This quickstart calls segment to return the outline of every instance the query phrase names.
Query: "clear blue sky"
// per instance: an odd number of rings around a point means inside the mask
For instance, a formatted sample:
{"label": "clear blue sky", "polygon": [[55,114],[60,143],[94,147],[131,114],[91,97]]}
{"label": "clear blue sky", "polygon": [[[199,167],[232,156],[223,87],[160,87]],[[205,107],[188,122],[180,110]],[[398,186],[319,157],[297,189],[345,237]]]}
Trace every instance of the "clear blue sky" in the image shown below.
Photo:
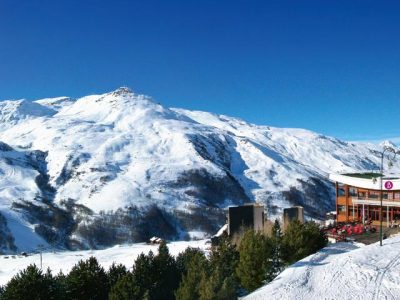
{"label": "clear blue sky", "polygon": [[109,91],[125,84],[136,91],[150,95],[166,106],[203,110],[240,117],[253,123],[284,127],[299,127],[350,140],[378,139],[400,135],[400,2],[368,0],[319,1],[199,1],[96,1],[0,0],[0,99],[19,98],[35,99],[44,97],[66,95],[75,97]]}

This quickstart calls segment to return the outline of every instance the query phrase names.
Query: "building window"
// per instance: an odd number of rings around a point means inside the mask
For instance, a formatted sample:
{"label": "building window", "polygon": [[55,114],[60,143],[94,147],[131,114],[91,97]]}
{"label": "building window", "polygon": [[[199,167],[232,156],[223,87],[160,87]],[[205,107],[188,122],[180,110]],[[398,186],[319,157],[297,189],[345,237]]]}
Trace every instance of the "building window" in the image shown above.
{"label": "building window", "polygon": [[400,199],[400,193],[399,192],[395,192],[397,193],[394,193],[394,199]]}
{"label": "building window", "polygon": [[344,214],[346,211],[346,206],[342,205],[339,205],[338,208],[339,213]]}
{"label": "building window", "polygon": [[339,184],[338,187],[338,196],[340,197],[345,196],[345,186],[343,184]]}
{"label": "building window", "polygon": [[349,195],[352,197],[356,197],[358,193],[358,192],[357,188],[351,187],[349,189]]}
{"label": "building window", "polygon": [[378,208],[370,208],[369,215],[370,219],[374,221],[376,221],[380,219],[379,216],[380,216],[380,212]]}
{"label": "building window", "polygon": [[366,198],[366,192],[358,192],[358,197],[361,198]]}
{"label": "building window", "polygon": [[354,208],[351,206],[350,205],[348,211],[348,215],[352,217],[353,215],[356,216],[357,216],[357,207],[354,207]]}
{"label": "building window", "polygon": [[374,199],[379,198],[379,193],[377,192],[370,191],[369,194],[369,198],[373,198]]}

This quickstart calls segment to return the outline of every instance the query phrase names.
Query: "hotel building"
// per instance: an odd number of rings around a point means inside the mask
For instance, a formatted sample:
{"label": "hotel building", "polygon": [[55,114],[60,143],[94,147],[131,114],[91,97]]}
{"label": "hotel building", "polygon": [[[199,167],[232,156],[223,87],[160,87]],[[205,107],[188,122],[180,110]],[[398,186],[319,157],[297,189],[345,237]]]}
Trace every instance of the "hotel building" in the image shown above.
{"label": "hotel building", "polygon": [[[355,173],[353,174],[330,174],[329,177],[331,181],[335,182],[336,186],[336,202],[337,222],[348,222],[357,221],[362,222],[371,221],[373,225],[378,225],[380,221],[381,177],[379,173]],[[391,222],[396,221],[400,223],[400,177],[390,177],[384,176],[382,179],[382,194],[383,204],[382,219],[384,226],[388,226]]]}

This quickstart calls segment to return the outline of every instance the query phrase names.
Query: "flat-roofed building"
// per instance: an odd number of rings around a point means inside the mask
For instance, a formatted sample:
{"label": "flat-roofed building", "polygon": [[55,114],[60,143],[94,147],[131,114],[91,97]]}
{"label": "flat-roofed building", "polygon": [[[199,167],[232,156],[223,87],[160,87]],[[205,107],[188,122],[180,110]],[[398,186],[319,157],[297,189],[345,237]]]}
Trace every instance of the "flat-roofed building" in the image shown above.
{"label": "flat-roofed building", "polygon": [[297,220],[301,222],[302,223],[304,223],[304,210],[302,206],[293,206],[295,207],[285,208],[283,214],[284,228],[283,228],[285,231],[290,222]]}
{"label": "flat-roofed building", "polygon": [[[371,172],[367,173],[329,174],[330,181],[335,182],[336,192],[336,214],[337,222],[353,222],[351,221],[368,222],[377,225],[380,223],[380,197],[382,196],[382,203],[383,207],[382,214],[382,222],[388,226],[393,222],[400,221],[400,178],[395,176],[383,176],[379,173],[374,173]],[[382,195],[381,193],[381,179],[382,181]]]}
{"label": "flat-roofed building", "polygon": [[229,207],[228,210],[228,235],[232,236],[236,234],[242,234],[244,230],[251,229],[256,231],[260,231],[264,230],[264,206],[256,203],[252,203],[241,206]]}

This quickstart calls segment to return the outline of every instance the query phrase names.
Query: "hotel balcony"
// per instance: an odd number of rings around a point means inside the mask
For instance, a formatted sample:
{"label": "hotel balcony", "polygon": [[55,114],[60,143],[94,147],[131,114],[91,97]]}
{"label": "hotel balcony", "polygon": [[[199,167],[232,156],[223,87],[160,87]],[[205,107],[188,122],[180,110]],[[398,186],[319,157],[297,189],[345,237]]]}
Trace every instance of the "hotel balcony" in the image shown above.
{"label": "hotel balcony", "polygon": [[[350,197],[352,204],[356,205],[360,205],[364,204],[365,205],[380,206],[380,198],[378,197]],[[396,207],[400,207],[400,198],[389,199],[387,198],[383,198],[382,200],[382,204],[383,206]]]}

